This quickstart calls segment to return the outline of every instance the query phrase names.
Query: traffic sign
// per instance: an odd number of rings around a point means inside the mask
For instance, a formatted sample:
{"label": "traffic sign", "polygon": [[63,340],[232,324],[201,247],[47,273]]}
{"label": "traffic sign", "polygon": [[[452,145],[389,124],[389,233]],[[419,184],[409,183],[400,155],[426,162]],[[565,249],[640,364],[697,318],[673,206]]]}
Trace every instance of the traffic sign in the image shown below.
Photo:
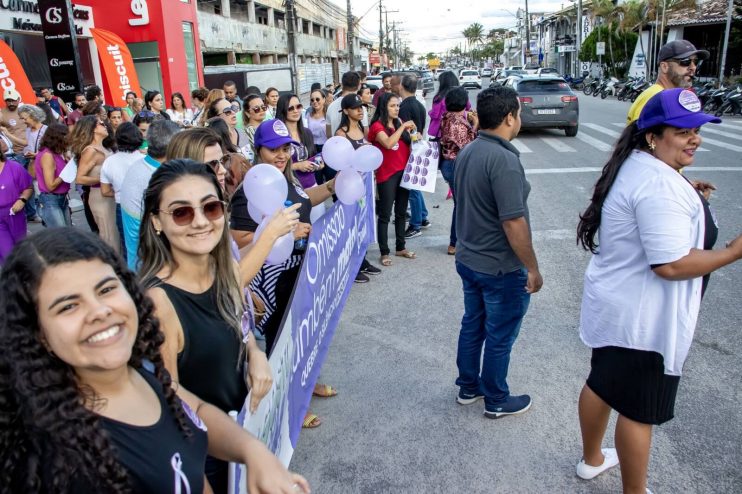
{"label": "traffic sign", "polygon": [[596,55],[605,55],[606,50],[605,49],[606,42],[597,42],[596,45]]}

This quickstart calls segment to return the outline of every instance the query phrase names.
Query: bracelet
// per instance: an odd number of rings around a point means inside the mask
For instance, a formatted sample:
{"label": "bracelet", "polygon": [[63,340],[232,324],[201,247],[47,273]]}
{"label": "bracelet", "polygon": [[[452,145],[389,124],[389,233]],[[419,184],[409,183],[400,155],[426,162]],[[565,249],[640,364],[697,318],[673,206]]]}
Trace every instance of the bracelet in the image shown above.
{"label": "bracelet", "polygon": [[25,204],[27,204],[28,200],[27,199],[23,197],[19,197],[19,199],[17,199],[21,201]]}
{"label": "bracelet", "polygon": [[325,184],[327,189],[330,194],[335,194],[335,187],[328,182]]}

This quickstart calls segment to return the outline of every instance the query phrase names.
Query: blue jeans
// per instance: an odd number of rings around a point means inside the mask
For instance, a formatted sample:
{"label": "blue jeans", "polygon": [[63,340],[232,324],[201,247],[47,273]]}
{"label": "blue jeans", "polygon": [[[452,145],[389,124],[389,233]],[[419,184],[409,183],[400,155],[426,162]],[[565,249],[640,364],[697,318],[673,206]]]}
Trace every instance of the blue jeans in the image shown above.
{"label": "blue jeans", "polygon": [[[490,408],[503,402],[509,397],[507,378],[511,349],[518,334],[529,304],[530,296],[525,290],[527,279],[527,271],[523,269],[497,276],[476,272],[459,262],[455,264],[463,283],[465,313],[462,320],[458,344],[457,363],[459,374],[456,383],[465,394],[484,394],[486,407]],[[484,344],[484,356],[481,352]]]}
{"label": "blue jeans", "polygon": [[57,194],[41,192],[39,196],[39,214],[47,228],[72,226],[69,204],[67,194]]}
{"label": "blue jeans", "polygon": [[[28,221],[32,220],[38,215],[36,206],[37,198],[33,189],[32,193],[24,207],[24,212]],[[6,155],[7,159],[15,161],[22,165],[30,173],[29,168],[34,166],[34,162],[22,155],[15,153]]]}
{"label": "blue jeans", "polygon": [[410,190],[409,195],[409,201],[411,217],[409,221],[409,226],[414,229],[419,230],[424,220],[427,220],[428,215],[428,211],[425,204],[422,192],[417,190]]}
{"label": "blue jeans", "polygon": [[455,248],[457,241],[455,226],[456,208],[456,202],[454,186],[454,181],[455,161],[453,160],[441,159],[440,169],[444,179],[448,184],[452,192],[453,203],[454,205],[452,216],[450,232],[450,240],[449,245]]}

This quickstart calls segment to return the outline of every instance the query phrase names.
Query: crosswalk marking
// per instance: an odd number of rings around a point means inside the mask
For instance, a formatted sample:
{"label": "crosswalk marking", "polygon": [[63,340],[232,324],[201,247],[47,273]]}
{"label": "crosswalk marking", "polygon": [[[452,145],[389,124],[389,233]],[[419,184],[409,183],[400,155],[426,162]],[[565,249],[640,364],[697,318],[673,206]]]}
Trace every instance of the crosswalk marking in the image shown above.
{"label": "crosswalk marking", "polygon": [[703,137],[703,144],[708,144],[726,149],[733,151],[742,152],[742,146],[739,146],[727,143],[706,137]]}
{"label": "crosswalk marking", "polygon": [[575,149],[556,138],[551,137],[549,138],[545,137],[540,139],[558,152],[562,153],[563,152],[576,152]]}
{"label": "crosswalk marking", "polygon": [[611,123],[611,125],[622,128],[625,128],[626,126],[626,124],[624,123]]}
{"label": "crosswalk marking", "polygon": [[713,124],[703,126],[701,132],[702,136],[706,133],[723,136],[724,137],[728,137],[734,139],[738,139],[742,140],[742,129],[740,129],[740,132],[734,133],[730,132],[726,132],[719,130],[717,130]]}
{"label": "crosswalk marking", "polygon": [[606,152],[610,152],[612,148],[610,145],[601,141],[600,140],[590,136],[583,133],[577,133],[576,138],[586,143],[601,151]]}
{"label": "crosswalk marking", "polygon": [[516,139],[511,141],[513,145],[521,154],[526,153],[532,153],[533,151],[519,140]]}
{"label": "crosswalk marking", "polygon": [[582,127],[587,127],[615,138],[618,138],[620,135],[620,133],[596,124],[592,123],[581,123]]}
{"label": "crosswalk marking", "polygon": [[729,125],[742,126],[742,120],[740,120],[729,118],[725,118],[727,119],[723,119],[722,126]]}

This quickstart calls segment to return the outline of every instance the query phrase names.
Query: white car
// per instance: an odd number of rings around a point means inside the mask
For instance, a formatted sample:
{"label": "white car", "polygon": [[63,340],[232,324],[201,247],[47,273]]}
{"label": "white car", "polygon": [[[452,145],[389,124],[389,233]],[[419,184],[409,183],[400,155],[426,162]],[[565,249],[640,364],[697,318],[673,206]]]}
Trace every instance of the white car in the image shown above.
{"label": "white car", "polygon": [[481,69],[481,76],[484,77],[492,77],[493,73],[493,69],[489,67],[486,67]]}
{"label": "white car", "polygon": [[482,89],[482,80],[477,70],[471,70],[467,69],[461,71],[459,79],[460,85],[465,88],[469,87],[473,87],[478,89]]}

